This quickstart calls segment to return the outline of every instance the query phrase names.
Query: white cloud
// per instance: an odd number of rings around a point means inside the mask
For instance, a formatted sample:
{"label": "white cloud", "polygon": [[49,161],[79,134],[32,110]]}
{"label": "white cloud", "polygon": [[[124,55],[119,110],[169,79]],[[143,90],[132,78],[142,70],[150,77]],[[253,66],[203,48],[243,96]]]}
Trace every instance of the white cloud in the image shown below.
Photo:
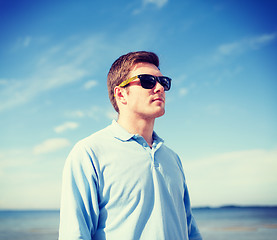
{"label": "white cloud", "polygon": [[[47,48],[42,48],[41,52],[37,52],[36,55],[32,55],[32,59],[25,58],[25,61],[30,62],[36,62],[37,64],[33,65],[31,69],[26,69],[30,74],[21,78],[7,79],[1,79],[2,85],[0,89],[0,112],[11,108],[20,105],[27,103],[37,96],[45,92],[53,90],[81,80],[91,74],[101,63],[102,55],[97,53],[104,48],[108,48],[104,43],[102,36],[93,36],[81,40],[79,39],[69,40],[58,45]],[[25,47],[29,44],[32,38],[30,37],[24,40]],[[94,82],[90,81],[85,87],[93,87]]]}
{"label": "white cloud", "polygon": [[28,47],[30,43],[32,38],[30,36],[26,36],[28,37],[25,37],[23,41],[23,45],[24,47]]}
{"label": "white cloud", "polygon": [[8,84],[8,80],[6,79],[0,79],[0,87],[1,85],[4,86]]}
{"label": "white cloud", "polygon": [[13,47],[13,51],[16,51],[20,49],[29,47],[31,42],[33,38],[30,36],[27,36],[23,37],[19,37],[16,42],[14,46]]}
{"label": "white cloud", "polygon": [[68,117],[75,118],[82,118],[86,116],[84,115],[86,115],[84,111],[80,110],[76,110],[74,111],[67,111],[66,114]]}
{"label": "white cloud", "polygon": [[235,42],[223,44],[218,47],[218,54],[223,55],[228,55],[235,54],[251,49],[258,49],[267,44],[268,44],[276,39],[277,34],[276,33],[272,33],[270,34],[264,34],[262,35],[249,38],[245,38]]}
{"label": "white cloud", "polygon": [[188,182],[193,204],[196,205],[209,205],[216,206],[224,204],[275,204],[277,200],[277,189],[276,191],[277,179],[276,173],[277,165],[277,149],[269,150],[255,149],[257,150],[249,150],[233,152],[229,152],[191,161],[187,161],[183,163]]}
{"label": "white cloud", "polygon": [[275,40],[277,36],[277,33],[272,33],[270,34],[266,34],[252,38],[251,38],[248,40],[251,47],[254,48],[258,48]]}
{"label": "white cloud", "polygon": [[92,106],[91,108],[86,111],[86,115],[91,118],[98,121],[101,120],[103,115],[106,116],[106,111],[108,111],[101,106]]}
{"label": "white cloud", "polygon": [[219,53],[223,55],[228,55],[234,52],[242,47],[242,44],[239,42],[233,42],[235,43],[231,43],[220,45],[218,48]]}
{"label": "white cloud", "polygon": [[180,88],[179,91],[179,95],[182,97],[187,95],[188,93],[188,89],[183,87],[184,88]]}
{"label": "white cloud", "polygon": [[78,110],[70,112],[67,112],[66,115],[70,117],[81,118],[87,117],[90,118],[94,119],[96,121],[100,121],[104,118],[111,120],[112,119],[117,119],[117,114],[116,112],[111,106],[107,107],[100,106],[94,105],[96,106],[91,106],[90,108],[83,110]]}
{"label": "white cloud", "polygon": [[206,109],[205,109],[208,114],[214,115],[218,115],[221,111],[222,108],[220,104],[211,104],[207,106]]}
{"label": "white cloud", "polygon": [[111,120],[116,120],[118,117],[118,113],[114,110],[110,110],[106,111],[106,115],[108,119],[109,118]]}
{"label": "white cloud", "polygon": [[11,169],[24,167],[28,166],[27,167],[31,165],[36,161],[30,153],[31,151],[28,149],[16,148],[13,148],[9,149],[0,149],[0,177],[3,175],[7,168],[11,168]]}
{"label": "white cloud", "polygon": [[97,121],[102,121],[103,118],[106,118],[110,120],[117,119],[117,113],[114,109],[110,107],[106,108],[104,108],[101,106],[93,106],[92,108],[87,111],[87,116]]}
{"label": "white cloud", "polygon": [[165,4],[169,1],[167,0],[142,0],[142,6],[139,8],[135,8],[137,9],[133,10],[133,14],[136,15],[141,13],[147,6],[147,5],[151,4],[155,6],[159,9],[165,6]]}
{"label": "white cloud", "polygon": [[86,75],[86,70],[79,69],[74,66],[70,64],[68,65],[60,65],[60,66],[36,73],[32,77],[19,80],[6,80],[9,82],[5,87],[0,90],[1,95],[0,102],[0,112],[18,105],[28,102],[38,95],[42,93],[68,84],[72,82],[76,81]]}
{"label": "white cloud", "polygon": [[[39,172],[43,177],[31,175],[33,173],[23,174],[23,172],[21,176],[14,176],[12,184],[9,183],[8,187],[6,186],[1,186],[2,194],[0,202],[0,209],[12,209],[16,210],[23,209],[50,209],[50,210],[59,208],[60,202],[61,182],[59,179],[60,175],[53,174],[46,176],[43,175],[43,172]],[[44,180],[48,177],[53,179],[46,181]],[[11,178],[9,176],[9,181]],[[43,189],[43,191],[40,190]]]}
{"label": "white cloud", "polygon": [[188,77],[187,74],[182,73],[182,74],[175,78],[174,76],[174,83],[177,84],[175,83],[179,84],[187,80]]}
{"label": "white cloud", "polygon": [[34,147],[33,152],[35,154],[44,154],[48,153],[55,152],[66,147],[70,146],[70,142],[66,139],[64,138],[54,138],[46,140],[44,142]]}
{"label": "white cloud", "polygon": [[143,2],[145,5],[149,4],[153,4],[160,8],[164,6],[168,1],[169,0],[143,0]]}
{"label": "white cloud", "polygon": [[[1,191],[0,208],[11,209],[16,209],[47,208],[59,208],[60,184],[62,171],[66,155],[64,154],[60,155],[53,154],[50,159],[48,155],[34,155],[31,148],[16,148],[0,149],[0,187]],[[38,196],[37,192],[42,188],[46,191],[42,196]]]}
{"label": "white cloud", "polygon": [[78,128],[79,126],[79,124],[75,122],[65,122],[65,123],[54,128],[54,129],[56,133],[60,133],[64,132],[68,130],[72,130]]}
{"label": "white cloud", "polygon": [[98,82],[97,84],[97,81],[93,80],[89,80],[91,81],[87,81],[84,85],[84,87],[87,91],[88,90],[96,86],[97,86]]}

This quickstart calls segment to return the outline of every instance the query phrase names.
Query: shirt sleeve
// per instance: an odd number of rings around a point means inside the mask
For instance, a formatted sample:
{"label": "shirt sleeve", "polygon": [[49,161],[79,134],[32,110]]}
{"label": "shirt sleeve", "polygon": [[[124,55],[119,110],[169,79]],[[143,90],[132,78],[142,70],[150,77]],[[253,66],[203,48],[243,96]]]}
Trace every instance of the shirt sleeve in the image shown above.
{"label": "shirt sleeve", "polygon": [[202,240],[202,237],[199,230],[195,220],[193,216],[191,208],[190,199],[187,186],[185,183],[185,189],[184,200],[186,211],[187,218],[188,232],[189,240]]}
{"label": "shirt sleeve", "polygon": [[93,156],[86,151],[85,148],[77,144],[72,150],[67,159],[63,170],[62,191],[61,196],[60,217],[59,240],[91,240],[93,235],[97,229],[99,213],[98,200],[98,193],[97,175],[92,161]]}

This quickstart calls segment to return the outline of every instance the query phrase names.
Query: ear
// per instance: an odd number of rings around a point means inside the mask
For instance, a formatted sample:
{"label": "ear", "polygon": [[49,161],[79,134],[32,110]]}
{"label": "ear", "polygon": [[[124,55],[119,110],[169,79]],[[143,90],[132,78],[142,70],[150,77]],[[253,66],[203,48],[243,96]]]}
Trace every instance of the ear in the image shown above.
{"label": "ear", "polygon": [[118,103],[122,103],[120,104],[126,105],[127,103],[127,94],[125,88],[124,88],[117,86],[114,89],[114,96],[117,102]]}

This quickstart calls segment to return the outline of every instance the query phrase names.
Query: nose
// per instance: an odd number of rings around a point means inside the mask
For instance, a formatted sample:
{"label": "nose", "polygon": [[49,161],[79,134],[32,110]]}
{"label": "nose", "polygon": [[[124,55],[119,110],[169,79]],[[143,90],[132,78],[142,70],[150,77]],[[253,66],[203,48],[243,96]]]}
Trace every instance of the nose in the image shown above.
{"label": "nose", "polygon": [[164,92],[164,88],[157,80],[155,87],[154,88],[154,92]]}

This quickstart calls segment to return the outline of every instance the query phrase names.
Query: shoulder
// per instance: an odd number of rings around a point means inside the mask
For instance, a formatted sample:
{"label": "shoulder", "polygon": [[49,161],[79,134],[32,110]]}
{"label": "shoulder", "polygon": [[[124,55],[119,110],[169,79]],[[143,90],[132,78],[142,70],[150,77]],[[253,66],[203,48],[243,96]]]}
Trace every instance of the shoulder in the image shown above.
{"label": "shoulder", "polygon": [[96,132],[83,139],[79,140],[75,145],[74,147],[80,149],[87,149],[96,148],[100,146],[105,144],[107,141],[111,141],[114,138],[110,129],[112,127],[108,126],[107,127]]}
{"label": "shoulder", "polygon": [[103,152],[107,152],[107,147],[106,149],[105,144],[113,138],[112,134],[109,132],[108,127],[94,133],[87,137],[77,142],[73,147],[67,157],[64,167],[64,174],[71,175],[78,175],[93,176],[96,180],[99,173],[99,157]]}
{"label": "shoulder", "polygon": [[80,162],[81,160],[89,158],[90,159],[97,155],[99,151],[101,151],[107,143],[113,141],[113,137],[108,125],[108,127],[105,128],[96,132],[85,138],[78,141],[73,147],[69,154],[68,158],[75,161]]}
{"label": "shoulder", "polygon": [[110,127],[109,125],[108,127],[107,127],[96,132],[81,140],[76,144],[83,145],[89,145],[94,143],[99,142],[99,140],[105,139],[111,137],[111,132],[109,131]]}
{"label": "shoulder", "polygon": [[178,158],[179,160],[179,157],[177,153],[165,144],[163,142],[161,149],[163,152],[164,153],[171,155],[171,156],[177,160]]}

